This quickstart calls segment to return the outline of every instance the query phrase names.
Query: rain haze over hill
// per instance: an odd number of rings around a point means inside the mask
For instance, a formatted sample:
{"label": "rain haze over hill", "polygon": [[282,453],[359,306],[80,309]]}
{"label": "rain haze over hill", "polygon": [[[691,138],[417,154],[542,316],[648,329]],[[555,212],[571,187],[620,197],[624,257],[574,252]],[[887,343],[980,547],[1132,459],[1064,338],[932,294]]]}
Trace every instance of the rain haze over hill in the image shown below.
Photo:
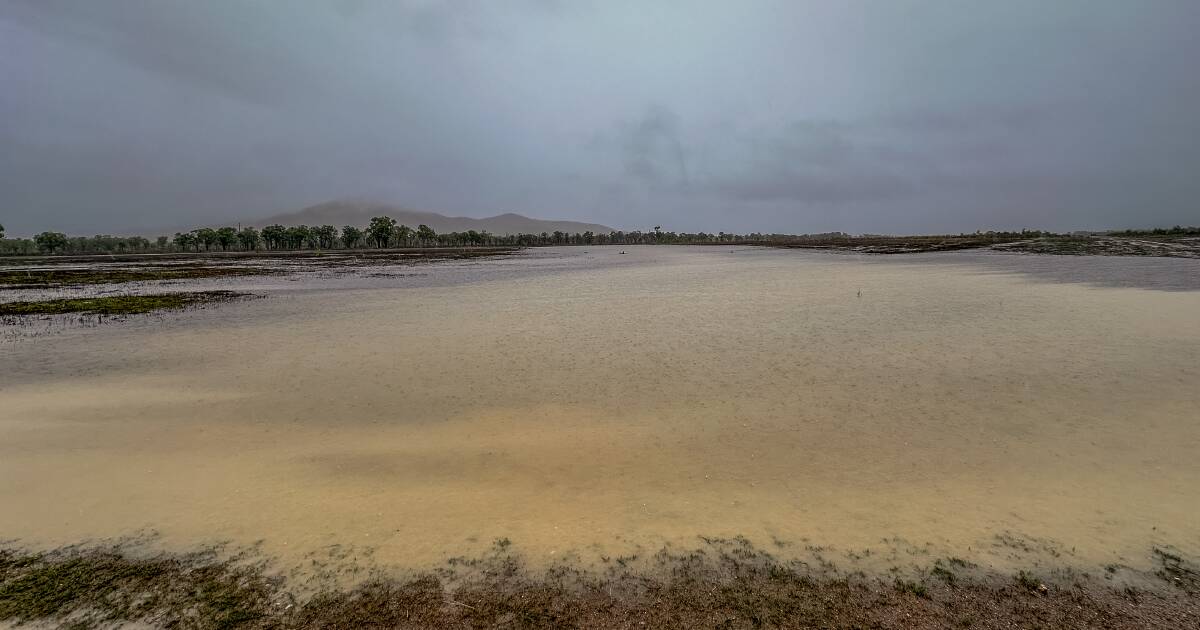
{"label": "rain haze over hill", "polygon": [[559,231],[571,233],[609,233],[613,228],[601,225],[567,221],[542,220],[511,213],[484,218],[450,217],[437,213],[417,211],[393,205],[372,202],[337,201],[314,205],[297,212],[280,214],[251,222],[258,227],[274,224],[291,225],[366,225],[374,216],[387,216],[409,226],[427,225],[438,232],[486,231],[495,234],[536,234]]}
{"label": "rain haze over hill", "polygon": [[659,224],[678,230],[916,232],[988,229],[1094,229],[1195,223],[1200,213],[1200,142],[1199,3],[1187,1],[937,2],[460,2],[347,0],[281,5],[266,3],[8,0],[0,5],[0,215],[11,236],[51,229],[80,233],[131,231],[260,219],[335,199],[366,199],[453,216],[484,217],[507,213],[641,230]]}

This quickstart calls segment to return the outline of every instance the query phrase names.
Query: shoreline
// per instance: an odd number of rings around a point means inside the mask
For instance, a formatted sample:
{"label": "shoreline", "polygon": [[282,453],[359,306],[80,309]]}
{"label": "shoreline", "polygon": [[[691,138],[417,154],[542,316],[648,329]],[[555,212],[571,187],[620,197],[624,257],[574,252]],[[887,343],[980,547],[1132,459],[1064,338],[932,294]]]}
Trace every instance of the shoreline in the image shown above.
{"label": "shoreline", "polygon": [[[573,244],[449,247],[351,248],[233,251],[102,253],[84,254],[33,254],[0,256],[0,268],[37,265],[53,266],[102,262],[113,263],[171,263],[174,267],[191,262],[202,264],[206,261],[294,261],[333,264],[329,259],[350,258],[357,264],[403,261],[436,260],[510,254],[517,251],[553,247],[614,247],[679,246],[712,247],[746,246],[788,249],[811,249],[882,255],[980,250],[1007,253],[1082,256],[1116,256],[1200,258],[1200,236],[1190,234],[1176,235],[1132,235],[1110,234],[1021,236],[981,234],[970,235],[854,236],[817,235],[763,240],[736,240],[705,242],[672,242],[625,244]],[[242,275],[255,269],[245,270],[227,267],[219,271],[224,275]]]}
{"label": "shoreline", "polygon": [[1003,253],[1078,256],[1166,257],[1200,259],[1200,237],[1190,236],[1046,236],[1034,238],[1013,238],[993,239],[985,235],[972,236],[856,237],[799,239],[795,241],[767,244],[774,247],[789,249],[811,249],[882,255],[963,251],[989,251]]}
{"label": "shoreline", "polygon": [[82,545],[35,551],[8,544],[0,547],[0,622],[57,623],[86,629],[128,623],[205,628],[482,627],[581,628],[640,627],[879,627],[883,628],[1002,627],[1108,628],[1187,627],[1200,621],[1200,573],[1196,564],[1160,547],[1152,549],[1158,565],[1146,571],[1114,566],[1093,569],[1032,567],[1009,573],[988,569],[952,556],[876,574],[840,567],[814,550],[810,560],[783,560],[741,538],[708,540],[690,550],[663,549],[646,558],[613,558],[600,569],[584,569],[568,560],[541,570],[532,569],[506,538],[496,540],[489,551],[477,556],[452,558],[440,568],[416,571],[363,566],[354,550],[332,550],[327,561],[314,560],[305,573],[282,573],[256,551],[212,547],[190,552],[149,552],[134,542]]}

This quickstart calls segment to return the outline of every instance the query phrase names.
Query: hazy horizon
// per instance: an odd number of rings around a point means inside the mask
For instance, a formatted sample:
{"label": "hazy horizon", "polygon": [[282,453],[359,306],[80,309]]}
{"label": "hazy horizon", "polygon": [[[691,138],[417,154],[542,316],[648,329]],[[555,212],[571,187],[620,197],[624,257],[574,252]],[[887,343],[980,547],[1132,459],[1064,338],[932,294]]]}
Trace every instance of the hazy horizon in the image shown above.
{"label": "hazy horizon", "polygon": [[11,236],[49,230],[83,234],[158,230],[266,217],[334,199],[367,199],[450,216],[487,217],[510,212],[536,218],[597,223],[628,231],[662,225],[675,231],[937,233],[998,229],[1090,230],[1200,223],[1200,74],[1191,67],[1200,55],[1200,2],[1070,1],[1052,3],[846,2],[653,3],[534,0],[510,3],[344,0],[288,6],[229,2],[9,0],[0,11],[0,222]]}

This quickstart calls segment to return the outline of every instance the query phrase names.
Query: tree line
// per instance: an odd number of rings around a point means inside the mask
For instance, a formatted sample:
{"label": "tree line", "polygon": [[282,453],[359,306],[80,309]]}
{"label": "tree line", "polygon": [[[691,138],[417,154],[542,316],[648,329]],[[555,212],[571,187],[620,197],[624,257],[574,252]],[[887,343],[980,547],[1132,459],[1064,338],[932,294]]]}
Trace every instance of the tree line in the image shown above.
{"label": "tree line", "polygon": [[659,225],[653,231],[569,232],[562,231],[500,235],[474,230],[439,233],[425,224],[412,228],[386,216],[373,217],[367,226],[297,226],[269,225],[260,230],[253,227],[199,228],[153,239],[138,236],[124,237],[105,235],[71,237],[59,232],[44,231],[30,239],[3,239],[0,231],[0,254],[95,254],[294,250],[435,247],[598,245],[671,244],[766,241],[773,235],[754,234],[750,235],[664,232]]}
{"label": "tree line", "polygon": [[[581,245],[698,244],[781,244],[812,240],[830,241],[859,238],[842,232],[803,235],[755,232],[747,234],[663,231],[660,225],[649,231],[625,231],[569,233],[562,231],[500,235],[474,230],[439,233],[423,223],[412,229],[385,215],[371,218],[368,226],[297,226],[269,225],[260,230],[253,227],[199,228],[153,239],[137,236],[68,236],[59,232],[44,231],[30,239],[6,239],[0,224],[0,255],[162,253],[184,252],[316,250],[378,248],[508,246],[523,247]],[[972,234],[936,235],[946,237],[980,237],[1002,240],[1063,235],[1037,230],[976,232]],[[1172,228],[1114,231],[1107,234],[1125,236],[1148,235],[1200,235],[1200,228],[1176,226]]]}

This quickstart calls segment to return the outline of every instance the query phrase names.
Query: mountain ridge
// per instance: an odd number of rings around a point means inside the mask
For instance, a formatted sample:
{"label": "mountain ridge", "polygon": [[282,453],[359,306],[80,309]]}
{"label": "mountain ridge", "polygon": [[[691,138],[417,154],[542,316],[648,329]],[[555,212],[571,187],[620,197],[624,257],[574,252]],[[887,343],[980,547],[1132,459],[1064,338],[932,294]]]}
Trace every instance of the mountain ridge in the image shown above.
{"label": "mountain ridge", "polygon": [[298,225],[325,225],[366,227],[373,216],[388,216],[400,223],[414,228],[421,224],[427,225],[438,232],[485,231],[498,235],[563,231],[573,233],[591,231],[595,233],[607,233],[615,230],[607,226],[586,222],[532,218],[511,212],[484,218],[449,216],[434,212],[413,210],[392,204],[372,201],[355,201],[335,200],[308,206],[297,211],[281,213],[242,223],[259,228],[267,225],[278,224],[287,226]]}

